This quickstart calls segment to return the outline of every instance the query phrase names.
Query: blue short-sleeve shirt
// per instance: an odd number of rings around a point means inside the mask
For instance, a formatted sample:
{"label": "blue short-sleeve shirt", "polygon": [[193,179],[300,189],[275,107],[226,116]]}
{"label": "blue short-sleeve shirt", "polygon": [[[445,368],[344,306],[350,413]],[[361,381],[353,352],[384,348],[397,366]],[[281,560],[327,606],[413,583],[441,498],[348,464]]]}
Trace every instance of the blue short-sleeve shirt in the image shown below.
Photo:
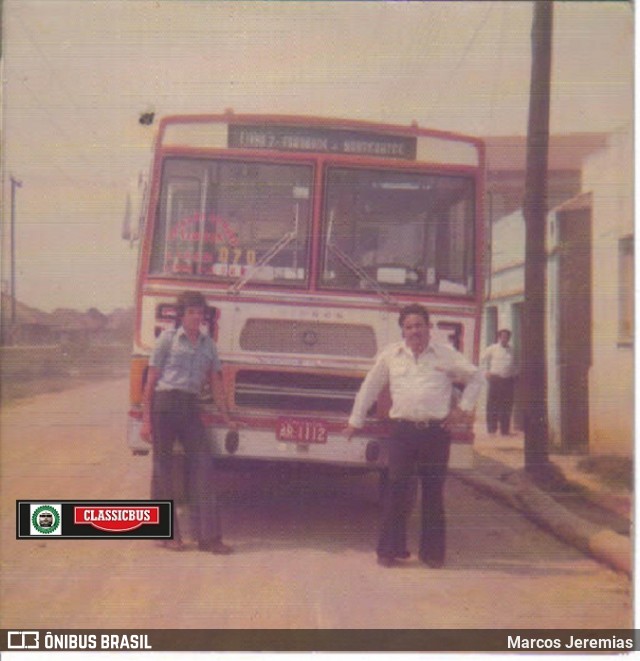
{"label": "blue short-sleeve shirt", "polygon": [[156,389],[160,391],[173,390],[180,390],[196,394],[200,393],[212,370],[217,372],[221,370],[221,365],[214,342],[208,334],[201,332],[195,345],[189,340],[183,328],[166,330],[159,336],[150,358],[149,365],[156,368],[160,371],[160,377]]}

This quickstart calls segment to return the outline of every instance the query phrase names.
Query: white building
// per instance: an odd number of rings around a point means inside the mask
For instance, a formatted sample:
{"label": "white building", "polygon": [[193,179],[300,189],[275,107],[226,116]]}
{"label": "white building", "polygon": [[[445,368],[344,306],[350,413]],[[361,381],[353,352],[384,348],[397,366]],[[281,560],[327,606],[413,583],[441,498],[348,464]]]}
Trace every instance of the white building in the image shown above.
{"label": "white building", "polygon": [[[548,257],[546,329],[549,428],[552,447],[567,451],[631,456],[633,446],[634,415],[633,312],[633,158],[630,131],[613,134],[596,150],[581,156],[580,192],[554,208],[548,215],[547,238]],[[485,311],[485,344],[494,341],[496,329],[505,327],[513,330],[513,345],[519,349],[524,299],[525,228],[522,213],[520,209],[491,223],[490,273]],[[519,422],[519,410],[524,404],[516,394],[515,422]]]}
{"label": "white building", "polygon": [[[588,400],[589,448],[591,452],[631,455],[633,448],[634,422],[634,360],[633,356],[634,264],[634,245],[633,146],[630,130],[611,135],[607,147],[586,159],[583,166],[583,190],[587,192],[584,212],[578,211],[574,219],[579,220],[582,214],[591,222],[591,284],[590,288],[591,362],[588,372]],[[574,211],[561,209],[556,212],[561,230],[563,221],[571,221]],[[575,327],[575,320],[569,318],[568,323]]]}

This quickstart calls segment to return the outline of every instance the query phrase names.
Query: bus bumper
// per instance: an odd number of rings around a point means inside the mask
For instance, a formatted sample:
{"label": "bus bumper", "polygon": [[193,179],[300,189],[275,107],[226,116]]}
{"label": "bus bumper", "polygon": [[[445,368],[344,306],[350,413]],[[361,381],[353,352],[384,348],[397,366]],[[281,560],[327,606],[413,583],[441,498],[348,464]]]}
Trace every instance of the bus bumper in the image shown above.
{"label": "bus bumper", "polygon": [[[214,454],[219,457],[273,461],[282,461],[331,464],[377,470],[384,469],[387,465],[387,439],[355,435],[350,441],[341,434],[332,433],[328,435],[326,443],[304,443],[288,442],[277,440],[273,430],[241,429],[235,432],[218,428],[209,428],[209,437]],[[456,469],[468,469],[473,467],[473,445],[468,438],[458,440],[454,438],[452,443],[449,467]]]}
{"label": "bus bumper", "polygon": [[[213,455],[233,460],[281,461],[332,464],[380,470],[387,466],[387,439],[355,435],[349,440],[341,434],[329,434],[326,443],[300,443],[279,441],[275,437],[274,431],[248,428],[242,428],[235,432],[224,428],[208,426],[207,432]],[[454,438],[451,447],[449,467],[455,469],[469,469],[473,467],[473,444],[469,438]],[[151,451],[151,445],[140,438],[142,419],[134,415],[128,415],[127,436],[128,446],[134,455],[146,455]]]}

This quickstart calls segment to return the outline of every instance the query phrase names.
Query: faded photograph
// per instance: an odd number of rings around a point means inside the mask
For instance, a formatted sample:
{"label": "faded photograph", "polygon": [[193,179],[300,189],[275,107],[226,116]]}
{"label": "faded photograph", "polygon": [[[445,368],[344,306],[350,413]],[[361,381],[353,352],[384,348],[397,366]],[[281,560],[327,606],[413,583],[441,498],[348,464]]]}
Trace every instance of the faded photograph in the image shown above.
{"label": "faded photograph", "polygon": [[[2,243],[0,351],[0,561],[0,628],[19,631],[99,630],[157,632],[156,651],[185,649],[179,633],[200,630],[199,650],[287,651],[296,631],[309,632],[301,651],[463,651],[527,650],[527,631],[564,630],[561,652],[574,631],[592,631],[600,650],[629,650],[624,632],[633,630],[634,292],[633,4],[625,2],[392,2],[153,0],[5,0],[2,4]],[[53,521],[41,514],[39,538],[16,539],[16,500],[46,503],[51,502],[173,500],[172,539],[65,539],[64,512],[55,539],[45,534]],[[243,633],[234,639],[206,638],[213,631]],[[263,641],[249,636],[267,630],[281,633]],[[53,580],[33,581],[43,566]],[[502,643],[481,634],[503,630]]]}

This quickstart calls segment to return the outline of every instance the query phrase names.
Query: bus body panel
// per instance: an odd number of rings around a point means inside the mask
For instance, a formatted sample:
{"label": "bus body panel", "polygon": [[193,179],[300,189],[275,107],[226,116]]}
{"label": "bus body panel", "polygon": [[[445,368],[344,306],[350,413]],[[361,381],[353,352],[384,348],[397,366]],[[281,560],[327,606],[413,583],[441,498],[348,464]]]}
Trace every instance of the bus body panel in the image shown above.
{"label": "bus body panel", "polygon": [[[419,301],[430,310],[434,338],[450,342],[476,363],[479,350],[483,244],[482,217],[484,148],[480,140],[439,131],[317,118],[226,115],[169,117],[161,121],[147,193],[137,280],[135,331],[130,390],[131,407],[127,426],[128,445],[136,453],[146,453],[150,446],[140,439],[142,395],[150,352],[160,331],[175,326],[175,298],[186,289],[202,291],[207,300],[207,326],[218,347],[230,409],[241,425],[237,434],[229,433],[215,413],[209,392],[202,393],[202,413],[214,455],[231,460],[287,461],[382,469],[386,464],[388,392],[382,392],[363,429],[348,442],[343,432],[358,387],[382,347],[401,338],[397,314],[401,305]],[[331,243],[329,236],[334,230],[332,208],[339,209],[341,190],[351,193],[358,188],[371,196],[370,203],[382,210],[395,199],[428,200],[430,186],[440,190],[430,218],[453,223],[451,231],[465,236],[445,236],[451,273],[464,272],[474,283],[468,293],[464,284],[437,280],[429,272],[416,275],[405,265],[381,263],[371,270]],[[160,272],[168,264],[170,243],[190,234],[183,228],[160,225],[180,203],[195,220],[187,228],[201,243],[199,267],[202,271],[202,236],[222,244],[231,234],[217,207],[209,207],[213,186],[226,185],[238,210],[254,185],[249,179],[268,175],[270,164],[279,164],[280,185],[265,202],[277,206],[279,194],[295,212],[283,226],[294,238],[296,266],[270,266],[270,256],[253,245],[235,250],[249,260],[232,271],[231,262],[222,262],[212,246],[206,274],[187,276],[184,271]],[[374,216],[361,222],[360,244],[374,236],[379,256],[382,241],[413,251],[412,236],[442,263],[442,240],[427,227],[409,219],[396,232]],[[450,465],[461,469],[472,466],[473,440],[468,429],[454,430]],[[456,240],[472,258],[473,266],[463,266],[453,247]],[[282,252],[271,238],[264,243],[280,258],[293,252],[286,241]],[[232,191],[246,180],[249,192],[240,198]],[[300,168],[308,170],[308,183],[298,184]],[[472,182],[473,200],[465,192],[466,180]],[[307,233],[300,249],[300,226]],[[433,293],[417,291],[423,282]],[[269,230],[264,222],[251,232]],[[344,285],[349,277],[360,285]],[[472,216],[473,229],[463,224]],[[162,243],[153,237],[163,230]],[[164,251],[164,263],[158,257],[158,250]],[[212,229],[204,230],[209,216]]]}
{"label": "bus body panel", "polygon": [[[397,310],[382,308],[374,301],[356,308],[353,304],[338,307],[325,297],[315,297],[313,305],[295,299],[246,303],[217,295],[207,297],[208,310],[215,310],[217,346],[224,368],[225,384],[234,416],[241,424],[238,447],[230,452],[225,445],[225,429],[217,420],[209,398],[205,396],[202,401],[203,416],[209,430],[214,454],[237,458],[331,463],[351,466],[384,467],[388,428],[381,422],[377,429],[369,427],[349,441],[342,435],[357,388],[381,348],[401,338]],[[173,319],[159,319],[160,312],[175,301],[175,295],[144,296],[141,341],[132,369],[132,379],[139,382],[137,402],[141,402],[144,367],[156,332],[172,327]],[[459,348],[470,360],[474,354],[475,322],[471,307],[463,318],[459,309],[435,308],[431,314],[433,339],[459,342]],[[330,429],[325,442],[284,441],[277,439],[277,423],[284,418],[300,422],[319,421]],[[451,466],[461,468],[470,467],[472,444],[467,435],[454,435]],[[134,415],[129,418],[129,446],[136,452],[148,450],[149,446],[139,438],[141,415]],[[273,326],[290,329],[280,341],[273,342]],[[338,386],[342,382],[349,382],[342,398]],[[380,402],[378,418],[384,419],[385,405]],[[266,344],[255,346],[254,341],[264,337]],[[299,389],[305,385],[309,390],[302,396]],[[303,377],[306,383],[296,384],[296,377]],[[324,398],[328,403],[326,407],[317,409]]]}

